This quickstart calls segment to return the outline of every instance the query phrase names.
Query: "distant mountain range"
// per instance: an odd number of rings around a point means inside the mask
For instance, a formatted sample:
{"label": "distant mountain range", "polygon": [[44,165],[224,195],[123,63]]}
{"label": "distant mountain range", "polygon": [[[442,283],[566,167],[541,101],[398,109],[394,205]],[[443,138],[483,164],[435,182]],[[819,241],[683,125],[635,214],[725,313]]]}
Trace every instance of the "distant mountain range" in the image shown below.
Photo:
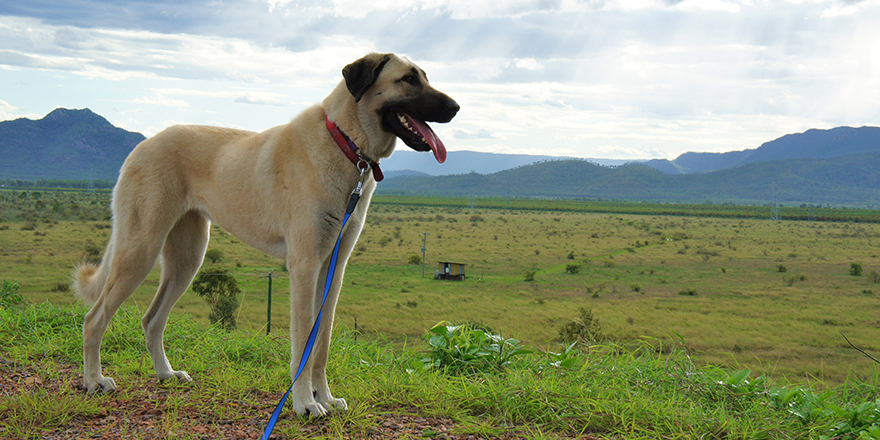
{"label": "distant mountain range", "polygon": [[128,131],[115,127],[102,117],[87,109],[73,110],[58,108],[38,121],[24,118],[0,123],[0,179],[19,179],[26,180],[49,179],[116,179],[122,163],[133,148],[145,138],[142,134]]}
{"label": "distant mountain range", "polygon": [[487,175],[474,173],[459,175],[430,177],[402,176],[382,182],[377,191],[381,194],[454,196],[605,199],[654,202],[766,204],[775,200],[788,206],[812,203],[837,206],[880,207],[880,152],[823,159],[796,159],[761,162],[713,172],[671,175],[641,164],[634,163],[614,168],[601,166],[579,160],[551,161]]}
{"label": "distant mountain range", "polygon": [[[764,204],[775,200],[788,205],[806,203],[870,207],[880,207],[880,127],[839,127],[828,130],[813,130],[784,136],[754,149],[724,153],[686,153],[673,160],[658,159],[627,164],[621,160],[583,159],[452,151],[443,165],[437,164],[432,156],[401,149],[382,164],[387,178],[378,187],[378,193],[416,195],[463,196],[596,198],[659,202]],[[87,109],[71,110],[59,108],[40,120],[21,119],[0,122],[0,179],[36,180],[40,179],[115,180],[125,157],[145,136],[115,127],[102,117]]]}
{"label": "distant mountain range", "polygon": [[688,152],[671,161],[664,159],[656,159],[642,162],[646,165],[669,174],[678,174],[699,173],[732,168],[746,164],[780,160],[809,158],[822,159],[857,154],[880,152],[880,128],[876,127],[838,127],[827,130],[812,129],[802,133],[786,135],[777,139],[763,144],[759,148],[723,153],[704,153]]}

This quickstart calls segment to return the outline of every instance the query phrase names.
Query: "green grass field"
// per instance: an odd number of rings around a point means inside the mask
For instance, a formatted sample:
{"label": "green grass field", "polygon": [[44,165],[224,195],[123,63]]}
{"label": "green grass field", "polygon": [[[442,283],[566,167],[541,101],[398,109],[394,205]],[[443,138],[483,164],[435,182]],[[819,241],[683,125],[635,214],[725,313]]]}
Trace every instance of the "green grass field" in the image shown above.
{"label": "green grass field", "polygon": [[[349,265],[335,322],[399,343],[420,344],[426,331],[438,321],[482,323],[534,346],[553,348],[560,328],[578,315],[579,307],[591,309],[609,340],[624,345],[632,341],[650,341],[659,349],[682,339],[694,362],[743,369],[789,382],[834,386],[852,378],[867,380],[875,377],[876,364],[848,345],[842,334],[868,353],[880,354],[880,262],[878,244],[880,225],[872,223],[787,221],[662,215],[644,215],[490,209],[395,204],[391,197],[373,205],[363,234]],[[102,249],[109,237],[109,220],[60,221],[31,212],[32,220],[0,222],[0,278],[21,283],[21,292],[31,303],[74,304],[68,285],[74,263],[95,247]],[[230,268],[245,292],[237,321],[242,329],[263,329],[266,323],[267,272],[275,271],[272,332],[283,337],[288,327],[288,283],[280,261],[253,249],[214,226],[210,246],[223,254],[222,266]],[[172,313],[208,326],[209,307],[193,293],[185,295]],[[437,260],[466,263],[468,279],[462,282],[432,280]],[[157,286],[157,268],[129,302],[144,311]],[[427,278],[422,278],[422,266],[408,264],[412,256],[420,255],[423,233],[427,233]],[[852,264],[861,265],[862,275],[850,275]],[[103,214],[89,211],[85,218],[104,218]],[[526,281],[525,272],[534,272],[534,281]],[[106,205],[96,200],[92,205],[106,210]]]}

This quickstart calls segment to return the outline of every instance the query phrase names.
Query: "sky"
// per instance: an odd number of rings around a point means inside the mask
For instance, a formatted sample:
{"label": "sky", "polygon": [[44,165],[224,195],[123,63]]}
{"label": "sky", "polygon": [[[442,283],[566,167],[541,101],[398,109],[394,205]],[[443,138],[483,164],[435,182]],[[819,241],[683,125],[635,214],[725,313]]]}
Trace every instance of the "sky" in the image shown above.
{"label": "sky", "polygon": [[0,2],[0,120],[43,117],[57,107],[92,109],[116,126],[150,136],[173,124],[205,124],[259,131],[289,122],[300,111],[321,100],[342,80],[341,68],[369,52],[393,52],[407,56],[427,72],[432,85],[457,99],[462,109],[451,123],[432,125],[449,150],[621,159],[674,158],[687,151],[720,152],[753,148],[786,134],[842,126],[880,126],[880,0],[439,0],[303,1],[281,0],[30,0]]}

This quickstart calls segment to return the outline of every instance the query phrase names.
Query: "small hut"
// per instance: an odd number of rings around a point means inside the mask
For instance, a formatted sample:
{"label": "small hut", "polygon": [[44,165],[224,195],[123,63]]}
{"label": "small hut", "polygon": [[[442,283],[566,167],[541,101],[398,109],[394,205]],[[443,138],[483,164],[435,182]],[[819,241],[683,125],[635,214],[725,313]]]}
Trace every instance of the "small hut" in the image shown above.
{"label": "small hut", "polygon": [[433,279],[462,281],[465,279],[465,264],[450,262],[439,262],[438,269]]}

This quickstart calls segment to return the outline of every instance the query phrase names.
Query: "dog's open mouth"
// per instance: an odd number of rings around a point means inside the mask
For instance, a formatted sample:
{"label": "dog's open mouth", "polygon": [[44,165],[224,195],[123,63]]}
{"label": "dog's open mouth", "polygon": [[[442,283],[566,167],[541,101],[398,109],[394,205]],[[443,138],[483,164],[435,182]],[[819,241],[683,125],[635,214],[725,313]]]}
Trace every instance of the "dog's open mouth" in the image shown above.
{"label": "dog's open mouth", "polygon": [[432,129],[426,123],[399,110],[390,110],[385,113],[385,120],[388,126],[392,127],[392,132],[400,138],[411,148],[417,151],[432,151],[436,159],[440,163],[445,162],[447,155],[446,149],[443,143]]}

